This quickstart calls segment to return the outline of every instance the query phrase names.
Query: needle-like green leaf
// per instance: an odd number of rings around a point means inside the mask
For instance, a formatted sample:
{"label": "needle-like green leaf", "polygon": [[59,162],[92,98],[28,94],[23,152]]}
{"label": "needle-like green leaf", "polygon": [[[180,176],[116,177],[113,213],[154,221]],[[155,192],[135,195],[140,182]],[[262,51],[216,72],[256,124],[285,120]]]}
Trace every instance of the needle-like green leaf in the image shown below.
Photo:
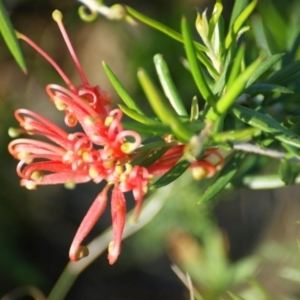
{"label": "needle-like green leaf", "polygon": [[225,188],[225,187],[232,179],[237,172],[240,165],[244,156],[240,153],[238,153],[231,157],[224,167],[217,176],[219,176],[217,178],[207,189],[201,196],[198,202],[198,204],[204,203],[209,201],[210,200]]}
{"label": "needle-like green leaf", "polygon": [[243,106],[238,105],[234,105],[231,109],[231,111],[235,117],[244,122],[250,125],[263,131],[264,132],[272,134],[274,138],[284,143],[300,148],[300,137],[295,134],[279,124],[277,121],[268,115],[263,114]]}
{"label": "needle-like green leaf", "polygon": [[167,101],[164,97],[162,97],[153,83],[150,78],[142,68],[138,72],[138,78],[141,85],[145,93],[152,108],[156,114],[164,124],[169,125],[173,132],[175,136],[184,142],[188,142],[194,133],[184,124],[183,124],[174,110]]}
{"label": "needle-like green leaf", "polygon": [[230,28],[225,40],[225,49],[228,49],[233,41],[235,40],[237,36],[239,31],[243,24],[248,18],[254,9],[257,3],[257,0],[253,0],[238,16]]}
{"label": "needle-like green leaf", "polygon": [[186,110],[182,101],[169,72],[168,66],[167,65],[161,54],[156,54],[154,57],[154,62],[158,76],[159,79],[165,94],[176,113],[181,116],[188,116],[188,114]]}
{"label": "needle-like green leaf", "polygon": [[207,120],[214,121],[218,118],[217,115],[221,115],[227,112],[227,111],[233,104],[238,96],[240,95],[244,88],[248,80],[253,73],[257,68],[261,62],[261,58],[259,58],[255,61],[241,74],[238,77],[234,82],[228,89],[223,97],[219,99],[214,108],[214,112],[212,108],[206,115]]}
{"label": "needle-like green leaf", "polygon": [[187,58],[189,62],[192,75],[195,82],[197,86],[199,91],[204,99],[212,106],[214,106],[216,102],[215,96],[214,95],[210,89],[198,64],[197,58],[192,38],[190,30],[187,21],[185,17],[182,18],[181,26],[182,32]]}
{"label": "needle-like green leaf", "polygon": [[0,0],[0,31],[9,49],[17,63],[24,73],[28,72],[27,71],[26,68],[25,59],[24,59],[22,51],[15,33],[15,31],[11,23],[10,19],[2,2],[2,0]]}
{"label": "needle-like green leaf", "polygon": [[135,111],[141,115],[145,115],[136,103],[131,97],[128,93],[124,87],[110,68],[105,62],[102,62],[103,67],[111,83],[120,97],[129,108]]}

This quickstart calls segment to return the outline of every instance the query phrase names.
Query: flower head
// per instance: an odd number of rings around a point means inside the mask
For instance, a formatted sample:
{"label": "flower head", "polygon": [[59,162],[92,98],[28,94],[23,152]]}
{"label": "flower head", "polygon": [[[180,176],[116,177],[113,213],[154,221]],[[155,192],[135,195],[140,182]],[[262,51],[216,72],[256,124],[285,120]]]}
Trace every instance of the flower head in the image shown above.
{"label": "flower head", "polygon": [[[33,138],[17,138],[8,145],[9,152],[19,161],[16,171],[21,178],[21,185],[33,189],[40,185],[63,184],[70,186],[80,183],[91,181],[98,183],[105,181],[106,185],[96,198],[82,221],[71,245],[69,256],[72,261],[76,261],[88,255],[88,250],[82,243],[102,214],[107,205],[109,190],[112,189],[111,196],[111,210],[113,233],[113,240],[110,244],[108,257],[110,265],[116,261],[120,253],[122,236],[126,217],[126,203],[124,193],[131,191],[136,202],[134,218],[138,218],[141,209],[143,198],[148,190],[148,186],[153,176],[164,174],[172,168],[184,154],[184,145],[177,142],[171,145],[165,144],[169,149],[156,161],[147,166],[133,164],[134,159],[145,153],[135,151],[141,146],[141,138],[138,132],[123,129],[122,121],[122,110],[112,108],[112,101],[109,95],[103,91],[98,86],[92,87],[89,83],[82,69],[62,22],[62,14],[56,10],[52,16],[58,24],[81,79],[82,83],[78,86],[74,85],[52,58],[26,36],[18,33],[18,37],[24,40],[40,53],[57,71],[66,83],[67,88],[56,84],[47,84],[46,91],[57,109],[65,113],[65,124],[69,127],[73,127],[78,123],[82,126],[83,131],[69,133],[42,116],[27,109],[19,109],[15,111],[15,116],[21,128],[13,131],[13,135],[24,133],[34,136],[40,136],[49,140],[43,141]],[[210,177],[215,173],[217,168],[223,164],[223,160],[216,150],[208,148],[205,152],[202,160],[191,163],[191,169],[201,171],[202,176]],[[215,164],[206,159],[211,155],[215,155],[219,161]],[[147,156],[152,155],[151,150]]]}
{"label": "flower head", "polygon": [[120,109],[112,109],[112,104],[110,96],[99,88],[90,86],[71,44],[62,22],[62,14],[56,10],[52,16],[58,24],[82,81],[81,85],[75,86],[53,60],[29,38],[19,33],[18,37],[24,40],[40,53],[58,72],[67,84],[68,88],[63,87],[56,84],[50,84],[46,87],[46,91],[57,108],[65,113],[65,122],[68,127],[74,127],[78,122],[84,131],[69,133],[40,115],[27,109],[17,109],[15,115],[21,128],[18,132],[48,138],[49,142],[41,141],[37,139],[22,138],[16,139],[9,144],[9,152],[19,161],[17,172],[21,179],[21,185],[33,190],[39,185],[58,184],[62,183],[72,185],[93,180],[96,184],[104,180],[108,183],[94,201],[82,222],[74,238],[70,251],[70,259],[75,261],[87,255],[88,251],[81,243],[97,221],[106,207],[108,190],[113,186],[111,203],[113,230],[114,234],[113,241],[109,249],[109,262],[114,264],[120,252],[120,246],[125,222],[126,208],[124,193],[132,190],[137,203],[136,216],[137,218],[150,176],[145,168],[131,165],[131,153],[140,146],[141,140],[140,135],[134,131],[124,130],[121,123],[122,113]]}

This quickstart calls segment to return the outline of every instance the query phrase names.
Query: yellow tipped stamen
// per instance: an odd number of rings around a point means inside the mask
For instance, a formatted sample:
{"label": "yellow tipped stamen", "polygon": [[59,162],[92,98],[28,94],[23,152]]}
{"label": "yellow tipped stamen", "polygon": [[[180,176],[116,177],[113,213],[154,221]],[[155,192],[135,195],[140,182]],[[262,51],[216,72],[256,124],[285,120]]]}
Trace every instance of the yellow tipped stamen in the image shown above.
{"label": "yellow tipped stamen", "polygon": [[34,181],[27,181],[25,184],[25,188],[29,189],[27,190],[32,190],[36,189],[37,185]]}
{"label": "yellow tipped stamen", "polygon": [[82,155],[82,160],[86,163],[89,161],[90,155],[88,151],[84,151],[84,153]]}
{"label": "yellow tipped stamen", "polygon": [[11,138],[15,138],[19,136],[21,132],[19,129],[10,127],[8,130],[8,134]]}
{"label": "yellow tipped stamen", "polygon": [[89,117],[85,117],[84,120],[84,124],[87,126],[91,126],[95,124],[95,118]]}
{"label": "yellow tipped stamen", "polygon": [[[31,153],[24,151],[22,151],[17,154],[17,159],[21,160],[25,160],[30,154]],[[30,159],[31,161],[33,160],[31,159]]]}
{"label": "yellow tipped stamen", "polygon": [[144,186],[142,189],[143,195],[147,194],[148,190],[148,186]]}
{"label": "yellow tipped stamen", "polygon": [[122,173],[119,178],[119,182],[126,182],[127,178],[126,174],[124,173]]}
{"label": "yellow tipped stamen", "polygon": [[126,168],[125,173],[126,174],[130,174],[133,168],[131,164],[127,163],[125,165],[125,170]]}
{"label": "yellow tipped stamen", "polygon": [[62,160],[64,163],[71,163],[73,161],[73,157],[74,153],[73,152],[69,150],[70,151],[68,151],[63,155]]}
{"label": "yellow tipped stamen", "polygon": [[56,11],[53,11],[52,16],[53,20],[57,22],[58,22],[62,21],[63,17],[62,13],[58,10],[54,10]]}
{"label": "yellow tipped stamen", "polygon": [[114,163],[114,161],[110,159],[108,160],[106,160],[103,164],[104,167],[108,169],[112,167]]}
{"label": "yellow tipped stamen", "polygon": [[118,165],[118,166],[115,167],[115,169],[114,173],[117,175],[121,175],[123,172],[123,166]]}
{"label": "yellow tipped stamen", "polygon": [[136,149],[135,144],[128,142],[126,142],[122,144],[121,147],[122,152],[126,154],[130,154],[132,152]]}
{"label": "yellow tipped stamen", "polygon": [[206,177],[207,173],[205,169],[202,167],[194,167],[196,168],[192,168],[192,175],[195,180],[200,180]]}
{"label": "yellow tipped stamen", "polygon": [[65,183],[64,182],[64,186],[66,189],[70,189],[71,190],[75,188],[76,186],[75,182],[74,182],[70,180],[71,181],[69,181]]}
{"label": "yellow tipped stamen", "polygon": [[43,180],[43,173],[41,171],[37,170],[33,172],[32,173],[30,177],[31,179],[35,181],[40,182]]}
{"label": "yellow tipped stamen", "polygon": [[77,260],[79,260],[83,258],[88,256],[89,255],[89,251],[87,247],[85,246],[79,246],[76,251],[75,256]]}
{"label": "yellow tipped stamen", "polygon": [[[34,127],[32,125],[24,123],[23,127],[26,131],[30,131],[34,130]],[[30,134],[30,132],[27,133]]]}
{"label": "yellow tipped stamen", "polygon": [[98,178],[99,172],[96,168],[92,166],[92,167],[89,168],[89,176],[93,179],[95,179],[97,176]]}
{"label": "yellow tipped stamen", "polygon": [[54,104],[57,109],[57,110],[62,111],[66,109],[67,107],[67,105],[57,97],[55,97],[54,100]]}
{"label": "yellow tipped stamen", "polygon": [[114,119],[112,116],[108,116],[105,120],[104,125],[108,127],[111,125]]}

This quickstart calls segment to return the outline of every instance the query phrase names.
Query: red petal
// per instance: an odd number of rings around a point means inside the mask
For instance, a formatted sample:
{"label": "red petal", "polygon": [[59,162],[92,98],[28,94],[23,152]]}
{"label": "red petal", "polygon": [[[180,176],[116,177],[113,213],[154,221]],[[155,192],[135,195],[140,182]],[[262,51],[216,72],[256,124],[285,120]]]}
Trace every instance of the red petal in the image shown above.
{"label": "red petal", "polygon": [[124,195],[118,186],[116,186],[113,190],[112,194],[111,207],[112,218],[113,232],[114,237],[112,242],[109,247],[109,252],[108,256],[109,262],[110,264],[114,264],[118,257],[120,253],[120,249],[122,237],[123,232],[125,223],[126,215],[126,203]]}

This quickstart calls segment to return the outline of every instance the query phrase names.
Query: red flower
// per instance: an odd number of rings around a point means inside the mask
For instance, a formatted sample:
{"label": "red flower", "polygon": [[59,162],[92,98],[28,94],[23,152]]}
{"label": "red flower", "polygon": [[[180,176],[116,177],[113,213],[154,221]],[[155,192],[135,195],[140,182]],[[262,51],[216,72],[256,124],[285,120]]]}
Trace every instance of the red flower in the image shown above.
{"label": "red flower", "polygon": [[[37,135],[48,138],[49,142],[26,138],[20,138],[11,142],[8,147],[9,151],[19,161],[17,172],[21,179],[21,185],[31,189],[35,188],[39,185],[58,184],[65,184],[72,185],[93,180],[96,184],[104,180],[108,183],[94,201],[81,223],[76,233],[70,249],[70,259],[76,261],[87,255],[88,249],[82,243],[102,214],[107,204],[107,194],[112,187],[111,204],[113,239],[109,246],[109,263],[113,264],[119,256],[126,215],[126,205],[124,193],[131,191],[136,202],[134,216],[136,220],[140,212],[143,198],[147,192],[149,183],[153,175],[162,175],[172,168],[182,156],[184,151],[184,145],[173,144],[163,156],[147,168],[131,164],[132,160],[138,156],[134,151],[141,145],[141,137],[137,132],[123,129],[121,122],[123,112],[119,109],[113,109],[110,97],[97,86],[93,87],[89,84],[81,67],[63,25],[61,14],[56,10],[53,15],[58,24],[75,64],[82,81],[81,85],[76,88],[56,63],[48,55],[26,36],[18,34],[19,38],[24,40],[40,53],[59,73],[67,85],[69,89],[52,83],[46,87],[46,91],[57,108],[65,113],[65,122],[68,127],[72,127],[79,123],[83,127],[83,132],[68,133],[50,121],[36,113],[25,109],[16,109],[15,116],[21,127],[16,133],[27,133],[31,135]],[[202,170],[202,175],[207,177],[212,176],[223,163],[223,157],[214,149],[207,149],[202,160],[191,163],[191,168]],[[218,158],[217,164],[211,162],[206,159],[213,154]]]}
{"label": "red flower", "polygon": [[[121,123],[122,113],[120,109],[111,110],[111,99],[98,87],[91,87],[88,82],[82,70],[62,23],[61,14],[57,11],[53,14],[61,30],[81,78],[82,86],[75,87],[61,69],[48,55],[26,36],[18,34],[19,38],[23,39],[39,52],[42,56],[48,60],[63,78],[69,89],[55,84],[50,84],[45,88],[51,99],[58,109],[65,111],[65,123],[71,128],[79,122],[84,131],[70,134],[38,114],[25,109],[18,109],[14,114],[21,127],[18,133],[27,133],[31,135],[39,135],[47,138],[52,142],[46,142],[33,139],[20,138],[13,141],[9,144],[9,152],[20,161],[17,167],[17,172],[21,179],[21,185],[31,189],[39,185],[64,183],[69,185],[93,180],[96,184],[104,180],[108,183],[97,197],[84,218],[76,234],[70,250],[70,259],[75,261],[83,257],[88,253],[85,247],[80,244],[93,227],[105,209],[107,200],[107,193],[110,187],[114,186],[112,193],[111,203],[113,230],[114,234],[113,241],[109,249],[109,262],[114,264],[120,252],[120,246],[126,217],[125,192],[132,191],[137,204],[135,217],[139,213],[143,197],[146,192],[150,177],[146,169],[138,166],[132,166],[130,153],[140,146],[141,140],[140,135],[134,131],[124,130]],[[128,139],[134,141],[128,143]]]}

